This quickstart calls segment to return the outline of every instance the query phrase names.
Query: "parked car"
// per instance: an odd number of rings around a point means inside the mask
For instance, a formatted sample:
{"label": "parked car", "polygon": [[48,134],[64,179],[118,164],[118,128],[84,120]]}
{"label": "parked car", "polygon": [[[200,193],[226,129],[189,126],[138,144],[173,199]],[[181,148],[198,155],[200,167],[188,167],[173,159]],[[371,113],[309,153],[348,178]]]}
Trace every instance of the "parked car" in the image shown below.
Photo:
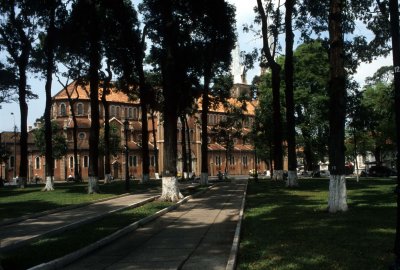
{"label": "parked car", "polygon": [[396,175],[396,171],[388,167],[384,166],[376,165],[377,166],[372,166],[368,171],[368,176],[377,177],[385,177],[392,176]]}

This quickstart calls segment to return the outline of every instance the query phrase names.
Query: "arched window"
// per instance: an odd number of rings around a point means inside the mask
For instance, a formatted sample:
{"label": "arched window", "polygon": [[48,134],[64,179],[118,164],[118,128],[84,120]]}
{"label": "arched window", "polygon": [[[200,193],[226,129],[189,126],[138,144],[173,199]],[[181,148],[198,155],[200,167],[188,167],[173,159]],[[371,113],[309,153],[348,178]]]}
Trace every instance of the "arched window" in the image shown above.
{"label": "arched window", "polygon": [[66,107],[65,103],[61,103],[60,106],[60,116],[66,116]]}
{"label": "arched window", "polygon": [[82,103],[78,103],[77,106],[77,115],[83,115],[84,113],[84,108]]}
{"label": "arched window", "polygon": [[35,169],[40,169],[41,165],[40,164],[40,158],[41,157],[37,156],[35,158]]}
{"label": "arched window", "polygon": [[136,107],[134,108],[133,109],[133,118],[136,119],[138,118],[138,112]]}
{"label": "arched window", "polygon": [[116,117],[120,117],[120,108],[118,105],[116,108]]}
{"label": "arched window", "polygon": [[83,165],[86,169],[89,165],[89,157],[88,156],[84,156],[83,161]]}
{"label": "arched window", "polygon": [[130,120],[133,116],[133,108],[130,107],[128,110],[128,118],[130,118]]}
{"label": "arched window", "polygon": [[111,106],[110,107],[110,116],[113,117],[115,116],[115,106],[113,105]]}
{"label": "arched window", "polygon": [[242,162],[244,166],[247,166],[248,162],[248,160],[247,156],[243,156],[242,158]]}
{"label": "arched window", "polygon": [[69,168],[74,168],[74,158],[75,157],[71,156],[69,158]]}

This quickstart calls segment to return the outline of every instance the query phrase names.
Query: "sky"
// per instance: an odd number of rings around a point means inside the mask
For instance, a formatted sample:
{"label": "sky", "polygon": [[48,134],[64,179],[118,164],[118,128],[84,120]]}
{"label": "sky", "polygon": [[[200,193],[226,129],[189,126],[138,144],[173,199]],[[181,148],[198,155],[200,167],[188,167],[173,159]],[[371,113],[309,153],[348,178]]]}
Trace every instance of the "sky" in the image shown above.
{"label": "sky", "polygon": [[[239,0],[229,0],[227,1],[236,6],[237,16],[237,26],[238,38],[240,50],[249,52],[253,50],[253,48],[260,48],[262,44],[261,39],[256,39],[252,33],[244,33],[242,29],[243,24],[252,22],[254,18],[254,13],[253,8],[256,4],[255,0],[251,1]],[[45,105],[45,90],[44,92],[45,81],[37,79],[34,74],[28,74],[28,84],[31,85],[33,92],[40,96],[38,100],[30,100],[28,104],[28,126],[33,126],[36,119],[41,117],[44,113]],[[20,117],[19,104],[15,103],[5,103],[1,104],[0,115],[0,131],[12,131],[15,124],[17,126],[17,130],[20,131]],[[354,79],[362,85],[366,77],[372,76],[379,67],[385,65],[392,65],[392,59],[390,55],[388,58],[379,58],[371,63],[363,63],[359,66],[357,74],[355,74]],[[247,82],[250,83],[255,75],[259,75],[261,69],[257,66],[253,69],[247,71]],[[60,91],[62,87],[57,81],[56,77],[53,77],[52,93],[53,95]],[[134,0],[135,7],[138,0]]]}

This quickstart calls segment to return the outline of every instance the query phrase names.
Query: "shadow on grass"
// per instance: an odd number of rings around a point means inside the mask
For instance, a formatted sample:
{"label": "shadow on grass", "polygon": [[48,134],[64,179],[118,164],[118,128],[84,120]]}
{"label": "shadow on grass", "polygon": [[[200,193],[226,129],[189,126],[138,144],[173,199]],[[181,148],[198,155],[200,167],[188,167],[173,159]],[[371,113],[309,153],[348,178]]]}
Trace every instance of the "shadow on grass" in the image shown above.
{"label": "shadow on grass", "polygon": [[393,181],[373,179],[360,182],[348,181],[348,195],[349,211],[342,213],[331,214],[326,211],[328,194],[328,181],[322,181],[318,179],[309,179],[300,182],[301,187],[294,189],[286,189],[283,183],[272,182],[250,183],[248,193],[241,245],[239,255],[240,269],[387,269],[393,258],[391,251],[393,246],[395,229],[395,197],[392,191]]}

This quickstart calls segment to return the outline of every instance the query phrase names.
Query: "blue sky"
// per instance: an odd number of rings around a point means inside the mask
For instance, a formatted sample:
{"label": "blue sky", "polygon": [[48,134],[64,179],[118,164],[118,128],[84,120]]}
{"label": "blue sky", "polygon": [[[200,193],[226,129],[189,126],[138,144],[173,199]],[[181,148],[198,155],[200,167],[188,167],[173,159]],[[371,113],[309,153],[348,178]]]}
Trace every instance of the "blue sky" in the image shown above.
{"label": "blue sky", "polygon": [[[240,51],[250,51],[255,47],[260,48],[262,44],[262,40],[254,38],[254,35],[250,33],[243,33],[242,26],[245,23],[251,23],[254,18],[253,8],[256,4],[255,0],[251,1],[237,0],[227,0],[236,6],[237,12],[237,26],[239,38]],[[34,74],[29,74],[27,83],[31,85],[33,91],[41,97],[36,100],[30,100],[28,106],[28,126],[33,126],[35,120],[43,115],[45,106],[45,93],[44,88],[45,82],[34,77]],[[18,130],[20,130],[20,115],[18,103],[3,104],[0,110],[1,116],[0,127],[0,131],[13,131],[14,119]],[[362,84],[367,76],[371,76],[382,65],[392,65],[392,60],[391,56],[388,58],[379,58],[368,65],[365,63],[361,64],[355,77],[356,81]],[[253,77],[259,74],[260,70],[258,66],[247,72],[247,82],[251,82]],[[55,77],[53,77],[52,93],[54,94],[61,90],[62,88]],[[135,7],[139,0],[133,0]],[[10,114],[14,112],[14,116]]]}

